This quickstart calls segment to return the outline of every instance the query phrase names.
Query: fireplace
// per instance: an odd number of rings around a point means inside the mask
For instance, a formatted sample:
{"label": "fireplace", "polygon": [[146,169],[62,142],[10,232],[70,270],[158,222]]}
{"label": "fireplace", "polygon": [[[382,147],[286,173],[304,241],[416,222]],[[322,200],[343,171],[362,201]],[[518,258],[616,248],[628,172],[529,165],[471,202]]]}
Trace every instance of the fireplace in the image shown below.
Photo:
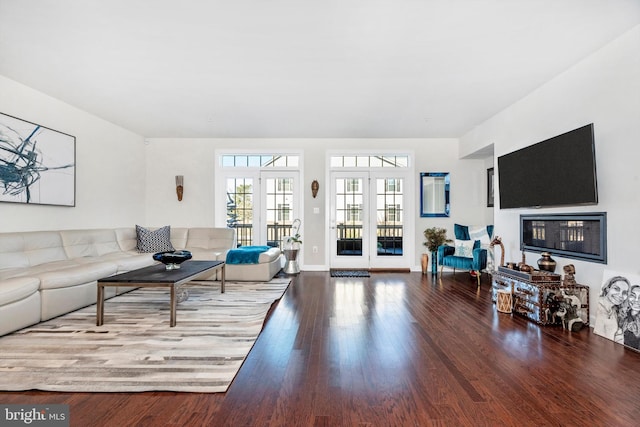
{"label": "fireplace", "polygon": [[548,251],[557,256],[607,264],[606,239],[606,212],[598,213],[557,214],[535,215],[520,215],[520,243],[522,251],[539,252]]}

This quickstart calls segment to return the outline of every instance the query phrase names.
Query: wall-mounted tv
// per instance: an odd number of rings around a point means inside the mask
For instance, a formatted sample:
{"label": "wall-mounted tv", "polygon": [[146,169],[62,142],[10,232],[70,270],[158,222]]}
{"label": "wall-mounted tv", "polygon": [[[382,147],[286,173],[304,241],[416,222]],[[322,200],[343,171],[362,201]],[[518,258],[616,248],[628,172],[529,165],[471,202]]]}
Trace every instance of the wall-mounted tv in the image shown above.
{"label": "wall-mounted tv", "polygon": [[499,199],[501,209],[533,207],[543,207],[598,204],[594,134],[593,123],[579,128],[502,156],[498,157]]}

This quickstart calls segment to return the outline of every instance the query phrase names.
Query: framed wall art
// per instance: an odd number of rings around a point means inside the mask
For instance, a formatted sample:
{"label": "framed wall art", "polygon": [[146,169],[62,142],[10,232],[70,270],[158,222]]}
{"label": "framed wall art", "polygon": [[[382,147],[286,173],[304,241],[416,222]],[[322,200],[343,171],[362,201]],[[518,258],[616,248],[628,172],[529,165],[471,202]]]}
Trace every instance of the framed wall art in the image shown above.
{"label": "framed wall art", "polygon": [[493,167],[487,169],[487,207],[494,207],[494,168]]}
{"label": "framed wall art", "polygon": [[68,206],[75,206],[75,137],[49,128],[8,115],[0,113],[0,202]]}

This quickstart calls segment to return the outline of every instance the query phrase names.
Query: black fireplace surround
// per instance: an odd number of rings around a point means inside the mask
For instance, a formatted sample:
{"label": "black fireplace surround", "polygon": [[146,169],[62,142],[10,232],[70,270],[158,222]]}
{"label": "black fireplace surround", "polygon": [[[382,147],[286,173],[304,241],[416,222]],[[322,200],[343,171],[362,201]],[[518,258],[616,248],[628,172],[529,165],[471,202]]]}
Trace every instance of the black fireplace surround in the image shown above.
{"label": "black fireplace surround", "polygon": [[529,215],[520,215],[520,238],[521,250],[539,253],[545,251],[563,257],[607,264],[606,212],[598,213],[552,214],[541,215],[537,214]]}

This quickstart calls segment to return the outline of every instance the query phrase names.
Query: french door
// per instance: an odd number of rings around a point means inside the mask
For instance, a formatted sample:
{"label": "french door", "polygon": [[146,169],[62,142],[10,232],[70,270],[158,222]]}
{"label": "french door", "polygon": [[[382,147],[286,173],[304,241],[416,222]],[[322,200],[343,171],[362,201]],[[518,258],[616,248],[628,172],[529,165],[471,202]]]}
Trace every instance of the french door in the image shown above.
{"label": "french door", "polygon": [[330,175],[331,183],[329,230],[330,252],[330,268],[410,268],[410,245],[413,239],[406,239],[407,228],[406,213],[411,203],[405,195],[409,193],[407,174],[395,171],[388,172],[378,171],[332,171]]}
{"label": "french door", "polygon": [[298,190],[299,173],[295,171],[244,171],[240,173],[228,173],[224,178],[226,198],[226,210],[225,214],[227,225],[236,229],[238,246],[263,245],[281,247],[283,237],[290,235],[291,227],[294,219],[299,218],[300,209],[299,204]]}

